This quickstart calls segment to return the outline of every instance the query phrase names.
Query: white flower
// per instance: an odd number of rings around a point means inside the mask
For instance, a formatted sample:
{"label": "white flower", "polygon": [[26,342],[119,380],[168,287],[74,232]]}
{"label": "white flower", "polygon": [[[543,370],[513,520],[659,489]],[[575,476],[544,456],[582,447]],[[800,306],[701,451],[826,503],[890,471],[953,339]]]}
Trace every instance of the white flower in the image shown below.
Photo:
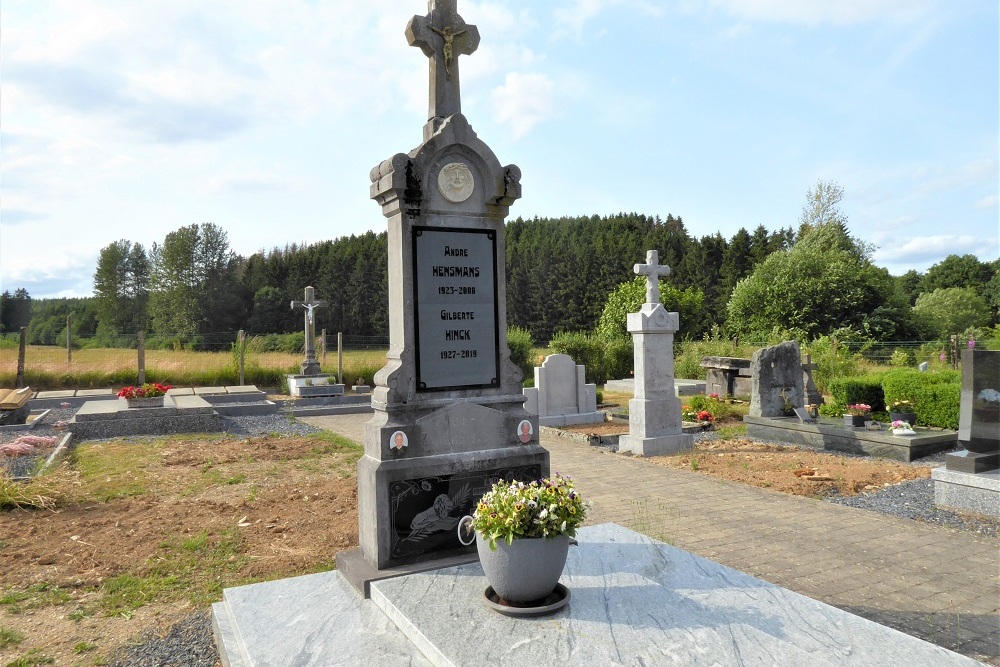
{"label": "white flower", "polygon": [[988,388],[981,391],[978,396],[979,399],[990,402],[1000,402],[1000,391],[993,389]]}
{"label": "white flower", "polygon": [[538,516],[539,518],[544,520],[548,515],[548,510],[544,509],[542,509]]}

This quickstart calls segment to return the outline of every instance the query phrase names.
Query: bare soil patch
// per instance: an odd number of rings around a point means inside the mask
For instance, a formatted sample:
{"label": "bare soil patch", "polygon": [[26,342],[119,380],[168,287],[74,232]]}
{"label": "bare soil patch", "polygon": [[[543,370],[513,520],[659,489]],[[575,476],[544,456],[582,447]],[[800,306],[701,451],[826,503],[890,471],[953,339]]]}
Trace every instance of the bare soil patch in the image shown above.
{"label": "bare soil patch", "polygon": [[[24,637],[19,643],[0,647],[0,665],[36,650],[60,664],[98,665],[126,641],[147,631],[163,632],[183,616],[220,598],[222,588],[332,568],[337,552],[357,546],[357,507],[354,471],[359,451],[334,444],[327,438],[264,438],[194,441],[167,439],[149,443],[110,442],[81,445],[63,474],[72,486],[54,510],[19,510],[0,512],[0,626]],[[149,603],[133,607],[135,597],[119,603],[111,588],[134,577],[140,601],[144,585],[157,591]]]}

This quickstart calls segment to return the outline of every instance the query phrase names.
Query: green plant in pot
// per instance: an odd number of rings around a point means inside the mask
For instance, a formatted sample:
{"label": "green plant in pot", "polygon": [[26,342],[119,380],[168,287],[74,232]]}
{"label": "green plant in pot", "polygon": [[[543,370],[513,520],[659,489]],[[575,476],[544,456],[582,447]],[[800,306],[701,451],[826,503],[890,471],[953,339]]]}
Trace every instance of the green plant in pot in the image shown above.
{"label": "green plant in pot", "polygon": [[479,557],[487,580],[502,603],[524,606],[544,600],[553,593],[565,564],[571,539],[585,518],[587,506],[569,478],[558,474],[528,483],[500,480],[482,497],[472,518],[472,526],[476,532]]}

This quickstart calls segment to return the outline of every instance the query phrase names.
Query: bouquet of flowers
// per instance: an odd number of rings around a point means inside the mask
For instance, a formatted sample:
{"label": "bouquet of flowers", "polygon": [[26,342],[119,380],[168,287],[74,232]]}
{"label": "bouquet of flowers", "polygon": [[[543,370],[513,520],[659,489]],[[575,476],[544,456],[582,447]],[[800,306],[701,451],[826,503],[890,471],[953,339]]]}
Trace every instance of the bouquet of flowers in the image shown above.
{"label": "bouquet of flowers", "polygon": [[889,408],[894,412],[914,412],[913,405],[911,401],[904,399],[898,399],[891,402]]}
{"label": "bouquet of flowers", "polygon": [[854,416],[860,416],[869,414],[871,411],[871,406],[863,403],[856,404],[852,404],[847,406],[847,414]]}
{"label": "bouquet of flowers", "polygon": [[139,386],[128,386],[123,388],[117,395],[122,398],[131,399],[156,397],[165,395],[173,387],[169,385],[165,385],[158,383],[146,383]]}
{"label": "bouquet of flowers", "polygon": [[587,507],[580,495],[575,491],[571,478],[562,476],[557,473],[552,477],[534,481],[529,483],[500,480],[480,499],[473,516],[473,528],[487,540],[491,550],[495,550],[497,541],[503,539],[510,545],[515,539],[550,537],[564,534],[572,538],[585,518]]}

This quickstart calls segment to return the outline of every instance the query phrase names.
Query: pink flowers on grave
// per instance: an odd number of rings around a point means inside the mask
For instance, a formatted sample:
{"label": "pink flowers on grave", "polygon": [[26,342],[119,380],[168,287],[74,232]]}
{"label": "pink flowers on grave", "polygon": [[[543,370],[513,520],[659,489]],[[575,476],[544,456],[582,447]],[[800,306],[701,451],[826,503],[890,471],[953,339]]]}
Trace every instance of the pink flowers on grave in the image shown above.
{"label": "pink flowers on grave", "polygon": [[859,403],[857,404],[852,404],[847,406],[847,414],[855,416],[860,416],[869,414],[871,411],[871,406],[866,404]]}
{"label": "pink flowers on grave", "polygon": [[169,385],[165,385],[158,383],[146,383],[138,387],[132,386],[124,387],[117,395],[122,398],[131,399],[156,397],[165,395],[173,387]]}
{"label": "pink flowers on grave", "polygon": [[57,438],[51,437],[28,435],[24,435],[11,442],[0,445],[0,456],[8,456],[13,457],[31,454],[34,450],[47,448],[55,444]]}

